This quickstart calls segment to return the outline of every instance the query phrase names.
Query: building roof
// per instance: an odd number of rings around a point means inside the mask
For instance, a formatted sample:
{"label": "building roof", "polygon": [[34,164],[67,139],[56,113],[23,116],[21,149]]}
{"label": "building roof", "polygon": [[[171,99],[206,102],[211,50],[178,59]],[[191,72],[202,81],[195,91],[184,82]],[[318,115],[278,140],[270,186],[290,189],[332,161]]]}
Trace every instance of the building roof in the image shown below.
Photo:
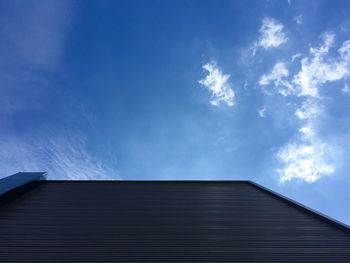
{"label": "building roof", "polygon": [[13,194],[1,195],[0,218],[0,262],[350,262],[350,233],[347,227],[297,204],[255,184],[248,181],[44,181],[40,178],[23,187],[10,190]]}

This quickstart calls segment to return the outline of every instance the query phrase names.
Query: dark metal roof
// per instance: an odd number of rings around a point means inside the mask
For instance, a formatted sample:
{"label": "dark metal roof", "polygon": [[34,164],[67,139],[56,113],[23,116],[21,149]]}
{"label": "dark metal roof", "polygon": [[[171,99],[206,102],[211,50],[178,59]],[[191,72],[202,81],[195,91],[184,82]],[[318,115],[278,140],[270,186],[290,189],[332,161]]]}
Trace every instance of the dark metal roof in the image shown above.
{"label": "dark metal roof", "polygon": [[0,262],[350,262],[350,236],[348,228],[298,205],[247,181],[71,181],[45,181],[0,206]]}

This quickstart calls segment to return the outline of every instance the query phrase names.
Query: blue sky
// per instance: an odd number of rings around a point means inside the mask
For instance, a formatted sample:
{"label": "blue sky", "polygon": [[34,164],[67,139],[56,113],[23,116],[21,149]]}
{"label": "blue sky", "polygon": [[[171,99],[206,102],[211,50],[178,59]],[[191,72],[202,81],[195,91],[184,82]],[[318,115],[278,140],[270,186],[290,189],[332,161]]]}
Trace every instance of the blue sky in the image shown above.
{"label": "blue sky", "polygon": [[0,1],[0,161],[1,177],[20,171],[47,171],[52,179],[245,179],[253,180],[344,222],[350,224],[350,176],[350,5],[347,1],[108,1]]}

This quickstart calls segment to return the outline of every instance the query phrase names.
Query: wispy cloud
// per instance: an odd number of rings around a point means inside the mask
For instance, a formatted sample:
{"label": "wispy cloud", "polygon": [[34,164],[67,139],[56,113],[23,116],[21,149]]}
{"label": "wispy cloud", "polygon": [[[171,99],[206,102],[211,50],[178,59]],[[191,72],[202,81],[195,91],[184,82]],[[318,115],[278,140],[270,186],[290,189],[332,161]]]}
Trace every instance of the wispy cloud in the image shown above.
{"label": "wispy cloud", "polygon": [[262,48],[268,50],[274,48],[276,48],[280,46],[288,41],[288,38],[283,31],[284,27],[280,22],[272,18],[267,17],[262,20],[262,25],[259,31],[260,35],[260,37],[258,41],[254,44],[253,49],[253,55],[255,55],[256,51],[258,48]]}
{"label": "wispy cloud", "polygon": [[304,100],[301,105],[295,112],[295,114],[299,119],[304,120],[311,120],[315,119],[320,115],[321,111],[321,107],[319,101],[312,98],[307,98],[309,99]]}
{"label": "wispy cloud", "polygon": [[0,178],[20,171],[47,171],[50,179],[80,180],[99,179],[118,179],[119,175],[117,170],[111,168],[102,162],[96,157],[90,154],[87,149],[87,142],[85,137],[77,135],[46,133],[36,136],[20,136],[3,138],[0,142],[0,158],[2,161],[0,165],[1,174]]}
{"label": "wispy cloud", "polygon": [[218,67],[215,62],[211,62],[203,65],[203,69],[207,72],[207,76],[203,79],[198,81],[202,86],[206,88],[210,91],[212,95],[212,99],[210,103],[215,106],[219,106],[221,102],[225,103],[229,106],[234,106],[234,100],[235,94],[229,82],[230,75],[224,74],[222,72]]}
{"label": "wispy cloud", "polygon": [[317,48],[310,48],[310,57],[306,57],[301,60],[301,69],[294,77],[293,82],[298,90],[298,96],[308,96],[317,97],[319,94],[319,90],[320,86],[328,82],[340,80],[348,76],[349,72],[350,54],[350,41],[346,41],[338,50],[339,58],[327,57],[328,52],[334,43],[335,35],[332,33],[325,33],[323,36],[323,44]]}
{"label": "wispy cloud", "polygon": [[286,79],[289,75],[289,72],[287,68],[283,62],[278,62],[280,63],[276,63],[270,74],[264,75],[262,75],[259,81],[259,85],[262,86],[269,86],[272,82],[275,88],[276,88],[277,92],[285,96],[290,95],[294,93],[294,89],[292,84]]}
{"label": "wispy cloud", "polygon": [[337,147],[326,142],[319,137],[318,131],[316,125],[318,118],[322,113],[322,108],[319,99],[311,96],[304,100],[299,108],[295,112],[295,116],[300,120],[300,127],[295,137],[288,142],[287,144],[282,146],[276,155],[277,159],[283,163],[283,168],[278,169],[281,183],[282,182],[290,181],[296,179],[302,180],[309,183],[312,183],[322,178],[335,172],[336,168],[334,162],[333,156]]}
{"label": "wispy cloud", "polygon": [[[317,123],[323,110],[322,98],[320,95],[320,88],[329,82],[332,82],[347,78],[349,74],[350,56],[350,41],[345,41],[338,50],[338,55],[334,56],[329,56],[330,49],[334,46],[335,38],[334,34],[329,32],[322,35],[322,44],[317,47],[310,48],[310,54],[300,60],[300,70],[291,75],[284,63],[280,62],[276,63],[271,73],[260,76],[259,85],[266,90],[266,86],[274,86],[277,92],[285,96],[294,96],[301,99],[300,105],[295,111],[295,115],[299,121],[300,127],[295,137],[286,144],[282,146],[276,155],[277,159],[283,163],[283,167],[278,170],[281,182],[290,181],[294,179],[299,179],[309,183],[315,182],[324,176],[332,174],[336,169],[335,165],[332,159],[332,155],[334,155],[336,146],[332,145],[320,138],[317,128]],[[301,55],[298,53],[292,57],[292,62]]]}
{"label": "wispy cloud", "polygon": [[330,175],[335,172],[334,156],[336,151],[336,147],[326,142],[319,138],[315,123],[316,120],[321,111],[315,103],[313,97],[304,102],[301,108],[296,111],[296,114],[303,123],[299,129],[297,135],[292,140],[282,147],[280,149],[276,156],[284,165],[284,167],[278,170],[281,182],[285,182],[297,179],[302,180],[308,183],[313,183],[325,176]]}
{"label": "wispy cloud", "polygon": [[[88,150],[86,137],[67,127],[72,119],[85,119],[86,113],[76,110],[78,102],[66,95],[67,91],[52,80],[52,75],[59,73],[66,45],[74,18],[75,1],[63,0],[58,1],[50,0],[38,0],[34,1],[9,1],[0,11],[2,26],[0,30],[0,93],[0,141],[1,177],[20,171],[47,171],[52,179],[99,179],[114,178],[118,176],[117,172],[109,167]],[[48,123],[41,119],[44,114],[40,113],[52,110],[50,104],[53,100],[60,115],[60,120],[55,122],[52,118]],[[28,114],[32,114],[32,119],[37,120],[36,125],[22,121],[27,118]],[[52,130],[53,123],[58,126],[54,133],[47,131]],[[75,109],[71,110],[71,105],[75,105]],[[21,133],[17,131],[21,126]]]}
{"label": "wispy cloud", "polygon": [[[330,49],[334,43],[335,35],[332,33],[326,33],[322,35],[323,43],[318,47],[314,47],[310,48],[310,56],[302,58],[300,62],[301,66],[300,71],[295,74],[292,79],[288,79],[290,74],[284,63],[280,62],[276,63],[271,73],[262,75],[259,81],[259,86],[267,86],[272,84],[277,88],[278,92],[285,96],[289,95],[306,96],[317,98],[319,94],[319,88],[326,83],[344,79],[349,76],[350,54],[350,41],[345,41],[342,46],[338,50],[338,57],[327,57]],[[292,62],[301,55],[298,53],[292,57]]]}

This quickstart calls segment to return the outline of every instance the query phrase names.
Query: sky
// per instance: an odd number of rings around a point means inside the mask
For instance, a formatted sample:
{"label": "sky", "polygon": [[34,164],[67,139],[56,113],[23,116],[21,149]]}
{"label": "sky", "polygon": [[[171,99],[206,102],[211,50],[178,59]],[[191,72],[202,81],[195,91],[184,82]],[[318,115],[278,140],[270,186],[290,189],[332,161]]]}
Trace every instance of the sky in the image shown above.
{"label": "sky", "polygon": [[171,0],[133,1],[102,1],[0,0],[0,178],[21,171],[47,171],[49,179],[83,180],[100,179],[127,180],[251,180],[350,225],[350,76],[350,2],[346,0],[332,1],[272,1],[204,1]]}

